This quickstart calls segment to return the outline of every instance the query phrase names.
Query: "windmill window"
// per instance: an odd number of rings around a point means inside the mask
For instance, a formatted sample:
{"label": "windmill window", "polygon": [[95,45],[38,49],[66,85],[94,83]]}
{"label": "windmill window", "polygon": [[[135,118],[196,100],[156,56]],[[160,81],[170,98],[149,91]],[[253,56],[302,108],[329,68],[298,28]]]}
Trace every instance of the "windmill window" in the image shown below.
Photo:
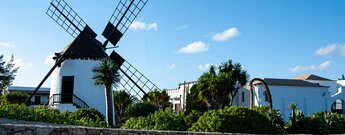
{"label": "windmill window", "polygon": [[265,101],[268,101],[268,97],[266,91],[263,91],[263,96],[265,97]]}
{"label": "windmill window", "polygon": [[334,112],[338,112],[336,113],[342,114],[343,112],[343,101],[338,99],[334,101],[332,105],[331,111]]}
{"label": "windmill window", "polygon": [[241,92],[242,98],[242,102],[245,102],[244,96],[244,92]]}

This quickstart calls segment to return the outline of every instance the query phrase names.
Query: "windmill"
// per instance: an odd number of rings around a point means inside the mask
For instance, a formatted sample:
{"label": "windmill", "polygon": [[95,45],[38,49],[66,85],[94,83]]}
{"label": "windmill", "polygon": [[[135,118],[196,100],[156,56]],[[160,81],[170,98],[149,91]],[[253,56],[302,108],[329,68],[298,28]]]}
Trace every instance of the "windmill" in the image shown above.
{"label": "windmill", "polygon": [[[106,41],[102,43],[96,39],[97,35],[64,0],[52,0],[46,14],[51,18],[65,30],[75,39],[60,52],[55,54],[54,58],[55,62],[54,66],[48,72],[27,100],[27,104],[50,75],[52,75],[50,97],[48,104],[61,110],[67,110],[72,111],[77,108],[85,108],[92,107],[98,109],[101,113],[105,114],[105,102],[99,101],[104,99],[104,87],[93,86],[92,73],[91,69],[99,62],[100,58],[109,57],[115,61],[120,66],[119,70],[121,75],[121,79],[120,83],[121,87],[129,92],[138,98],[140,98],[148,92],[154,89],[158,89],[158,87],[154,84],[131,64],[123,58],[123,57],[113,50],[109,56],[106,52],[107,49],[116,48],[118,42],[145,5],[148,0],[120,0],[120,1],[101,35],[105,37]],[[108,47],[109,42],[114,46]]]}

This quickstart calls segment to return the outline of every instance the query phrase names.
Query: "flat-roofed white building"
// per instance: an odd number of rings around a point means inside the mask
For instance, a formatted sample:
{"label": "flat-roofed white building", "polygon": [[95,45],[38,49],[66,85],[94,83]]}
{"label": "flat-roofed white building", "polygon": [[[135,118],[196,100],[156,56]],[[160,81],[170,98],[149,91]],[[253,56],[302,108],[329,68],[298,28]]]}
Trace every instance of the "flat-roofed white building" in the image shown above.
{"label": "flat-roofed white building", "polygon": [[[36,93],[34,97],[32,98],[31,99],[31,105],[43,105],[48,102],[50,92],[50,88],[41,87]],[[15,86],[9,86],[8,89],[9,92],[21,92],[25,93],[29,95],[33,93],[36,88],[37,87],[31,87]]]}

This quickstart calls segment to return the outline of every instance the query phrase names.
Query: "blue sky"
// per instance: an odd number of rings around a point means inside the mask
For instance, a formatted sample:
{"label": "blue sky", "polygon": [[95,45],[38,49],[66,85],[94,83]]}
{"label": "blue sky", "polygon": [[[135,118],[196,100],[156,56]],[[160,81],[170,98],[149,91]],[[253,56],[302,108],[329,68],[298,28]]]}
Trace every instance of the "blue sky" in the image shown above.
{"label": "blue sky", "polygon": [[[172,1],[150,0],[137,18],[135,23],[122,38],[116,51],[120,54],[161,88],[175,88],[180,82],[197,80],[209,65],[213,64],[217,65],[224,61],[231,59],[242,64],[243,68],[248,71],[251,77],[270,78],[291,78],[305,74],[314,74],[335,80],[345,73],[345,2],[338,0],[331,1],[321,0],[298,0],[278,1],[274,0],[252,1],[243,0],[239,1],[191,0],[176,0]],[[63,47],[74,39],[45,14],[50,1],[26,1],[0,0],[0,54],[4,54],[7,59],[13,54],[20,69],[13,85],[28,86],[36,86],[52,66],[46,59],[51,54],[61,51]],[[66,0],[70,5],[98,35],[98,40],[105,41],[100,34],[104,28],[118,2],[111,0],[96,1],[88,0]],[[44,85],[50,86],[50,79]]]}

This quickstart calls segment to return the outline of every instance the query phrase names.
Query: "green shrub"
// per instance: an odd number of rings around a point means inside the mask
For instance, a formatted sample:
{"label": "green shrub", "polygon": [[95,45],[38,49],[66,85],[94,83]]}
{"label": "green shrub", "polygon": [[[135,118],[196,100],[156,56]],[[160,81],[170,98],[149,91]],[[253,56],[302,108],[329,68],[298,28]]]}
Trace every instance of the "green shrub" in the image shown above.
{"label": "green shrub", "polygon": [[197,122],[200,116],[201,117],[203,114],[203,112],[195,111],[197,110],[192,110],[189,114],[184,116],[184,121],[188,129],[189,128],[193,125],[191,124],[193,124]]}
{"label": "green shrub", "polygon": [[[106,125],[106,123],[104,117],[100,112],[93,108],[86,108],[88,109],[79,108],[78,110],[69,114],[65,114],[69,116],[69,120],[70,119],[74,120],[74,124],[77,125],[91,126],[96,127],[105,127]],[[68,113],[67,111],[66,113]]]}
{"label": "green shrub", "polygon": [[345,133],[345,120],[343,115],[341,114],[325,112],[318,112],[320,113],[316,113],[311,116],[309,116],[302,118],[296,122],[295,126],[287,125],[287,129],[289,133],[300,133],[319,134],[334,134]]}
{"label": "green shrub", "polygon": [[19,120],[36,121],[51,123],[61,124],[76,125],[90,126],[105,127],[106,125],[106,121],[105,123],[104,118],[97,110],[93,109],[79,109],[75,112],[71,113],[72,112],[65,112],[61,113],[57,110],[42,106],[30,107],[30,108],[24,105],[25,104],[20,105],[16,104],[0,103],[0,118],[13,119]]}
{"label": "green shrub", "polygon": [[181,114],[175,114],[172,112],[165,111],[159,110],[161,111],[156,111],[155,113],[151,114],[146,117],[136,117],[138,118],[133,117],[127,120],[125,124],[124,123],[123,128],[132,129],[151,130],[169,130],[182,131],[186,130],[186,125],[184,124],[183,117]]}
{"label": "green shrub", "polygon": [[214,110],[209,111],[204,113],[204,115],[200,117],[198,121],[191,126],[190,131],[205,132],[221,132],[244,133],[280,133],[278,129],[269,121],[267,117],[258,112],[254,110],[249,110],[248,108],[236,106],[226,107],[224,109]]}
{"label": "green shrub", "polygon": [[27,93],[19,92],[10,92],[12,93],[8,93],[4,95],[4,98],[6,102],[14,104],[21,104],[25,102],[28,97],[29,99],[29,95],[25,94]]}
{"label": "green shrub", "polygon": [[281,132],[285,131],[284,130],[284,124],[285,124],[283,120],[279,111],[280,110],[275,110],[274,108],[272,112],[270,111],[268,106],[263,106],[259,107],[254,107],[253,111],[254,110],[258,112],[267,117],[270,122]]}
{"label": "green shrub", "polygon": [[160,109],[159,108],[159,107],[151,103],[147,102],[136,102],[138,103],[134,103],[128,106],[125,111],[125,117],[128,118],[134,117],[138,117],[142,116],[145,117],[154,112]]}

